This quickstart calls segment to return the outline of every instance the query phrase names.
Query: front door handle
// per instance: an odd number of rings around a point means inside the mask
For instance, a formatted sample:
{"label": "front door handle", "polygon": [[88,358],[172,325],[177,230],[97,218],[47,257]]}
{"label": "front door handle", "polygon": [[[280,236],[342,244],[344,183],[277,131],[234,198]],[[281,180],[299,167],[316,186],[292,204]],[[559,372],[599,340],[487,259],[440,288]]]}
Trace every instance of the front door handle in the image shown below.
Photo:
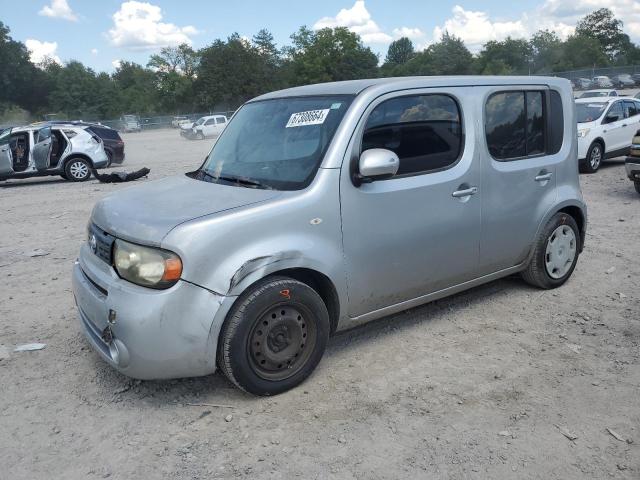
{"label": "front door handle", "polygon": [[476,194],[478,191],[478,187],[474,186],[472,187],[471,187],[455,191],[451,195],[456,198],[465,197]]}
{"label": "front door handle", "polygon": [[536,182],[542,182],[547,181],[551,179],[553,174],[550,172],[548,173],[542,173],[536,176],[535,179]]}

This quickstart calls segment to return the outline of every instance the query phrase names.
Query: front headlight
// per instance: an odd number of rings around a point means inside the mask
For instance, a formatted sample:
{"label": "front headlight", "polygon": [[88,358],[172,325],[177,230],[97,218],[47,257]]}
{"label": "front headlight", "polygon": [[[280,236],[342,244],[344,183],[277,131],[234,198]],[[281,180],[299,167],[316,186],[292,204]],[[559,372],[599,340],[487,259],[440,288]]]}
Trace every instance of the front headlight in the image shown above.
{"label": "front headlight", "polygon": [[577,134],[578,138],[582,138],[586,136],[589,133],[590,129],[586,128],[587,129],[582,129],[578,130]]}
{"label": "front headlight", "polygon": [[165,250],[137,245],[118,239],[114,243],[114,267],[120,277],[131,282],[142,286],[159,289],[165,289],[170,287],[178,281],[182,272],[182,262],[176,254]]}

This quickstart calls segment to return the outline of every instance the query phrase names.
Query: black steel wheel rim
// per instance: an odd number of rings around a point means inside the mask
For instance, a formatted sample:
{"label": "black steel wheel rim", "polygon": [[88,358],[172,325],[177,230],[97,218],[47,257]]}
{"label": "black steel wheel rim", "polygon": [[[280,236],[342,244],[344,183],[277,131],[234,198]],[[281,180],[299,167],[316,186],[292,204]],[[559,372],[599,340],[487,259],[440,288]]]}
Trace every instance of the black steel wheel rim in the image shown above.
{"label": "black steel wheel rim", "polygon": [[316,338],[316,324],[314,315],[304,306],[285,303],[267,308],[258,318],[249,337],[248,353],[250,365],[256,374],[264,379],[272,381],[281,381],[294,375],[302,369],[313,352]]}

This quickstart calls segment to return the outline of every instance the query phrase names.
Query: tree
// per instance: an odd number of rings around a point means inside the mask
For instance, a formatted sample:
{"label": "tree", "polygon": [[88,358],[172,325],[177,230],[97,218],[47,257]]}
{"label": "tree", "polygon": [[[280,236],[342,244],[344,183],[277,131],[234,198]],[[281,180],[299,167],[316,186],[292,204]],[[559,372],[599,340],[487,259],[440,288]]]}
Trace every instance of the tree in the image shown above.
{"label": "tree", "polygon": [[548,73],[556,71],[561,68],[562,52],[562,42],[556,33],[548,30],[540,30],[533,35],[530,41],[530,46],[532,57],[532,67],[535,73]]}
{"label": "tree", "polygon": [[508,37],[502,41],[490,41],[485,44],[478,57],[478,67],[481,74],[495,74],[503,75],[512,74],[529,74],[531,65],[532,53],[532,46],[525,40]]}
{"label": "tree", "polygon": [[135,63],[123,61],[114,73],[112,77],[120,93],[120,97],[123,113],[148,114],[154,114],[161,110],[159,103],[158,92],[155,73]]}
{"label": "tree", "polygon": [[30,60],[29,53],[25,45],[21,42],[16,41],[11,38],[9,29],[0,21],[0,70],[0,112],[11,105],[17,105],[29,111],[43,110],[47,103],[47,89],[48,83],[45,73],[37,68]]}
{"label": "tree", "polygon": [[402,75],[461,75],[474,73],[474,61],[473,56],[464,44],[462,40],[454,35],[445,32],[440,41],[430,45],[425,51],[417,54],[410,60],[403,65],[399,70]]}
{"label": "tree", "polygon": [[569,70],[587,68],[603,67],[609,65],[609,59],[603,50],[603,47],[597,39],[590,36],[576,34],[571,36],[564,42],[562,50],[562,65],[565,70]]}
{"label": "tree", "polygon": [[414,46],[411,40],[407,37],[403,37],[392,42],[389,46],[385,60],[385,64],[393,66],[402,65],[404,64],[413,58],[415,54]]}
{"label": "tree", "polygon": [[288,66],[289,82],[293,85],[301,85],[313,83],[357,79],[377,76],[377,69],[378,57],[370,49],[362,44],[359,36],[343,27],[333,29],[327,28],[314,32],[302,26],[298,31],[291,36],[292,45],[284,50],[290,61]]}
{"label": "tree", "polygon": [[150,57],[147,66],[162,73],[181,73],[186,77],[192,79],[195,74],[199,60],[199,55],[187,44],[182,44],[176,47],[166,47],[161,49],[160,54],[155,54]]}
{"label": "tree", "polygon": [[266,68],[267,57],[262,54],[256,47],[235,33],[229,37],[227,41],[217,40],[211,45],[201,50],[201,59],[198,71],[196,84],[202,106],[208,109],[234,109],[250,98],[268,92],[268,87],[264,82],[263,74]]}
{"label": "tree", "polygon": [[623,49],[626,35],[622,32],[623,22],[615,18],[611,10],[607,8],[601,8],[587,15],[576,24],[575,32],[576,36],[589,37],[598,40],[604,52],[609,58],[609,60],[614,60],[618,54]]}

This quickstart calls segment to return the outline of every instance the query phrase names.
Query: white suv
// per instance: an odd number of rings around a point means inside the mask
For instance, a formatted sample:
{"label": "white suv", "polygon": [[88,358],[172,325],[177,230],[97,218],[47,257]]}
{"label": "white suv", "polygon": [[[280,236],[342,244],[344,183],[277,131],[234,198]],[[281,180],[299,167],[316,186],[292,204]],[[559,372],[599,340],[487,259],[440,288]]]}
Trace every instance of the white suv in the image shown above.
{"label": "white suv", "polygon": [[593,173],[597,171],[604,159],[622,156],[628,154],[634,134],[640,127],[640,100],[629,97],[611,97],[609,98],[594,98],[576,99],[576,114],[578,125],[578,154],[580,171],[584,173]]}

